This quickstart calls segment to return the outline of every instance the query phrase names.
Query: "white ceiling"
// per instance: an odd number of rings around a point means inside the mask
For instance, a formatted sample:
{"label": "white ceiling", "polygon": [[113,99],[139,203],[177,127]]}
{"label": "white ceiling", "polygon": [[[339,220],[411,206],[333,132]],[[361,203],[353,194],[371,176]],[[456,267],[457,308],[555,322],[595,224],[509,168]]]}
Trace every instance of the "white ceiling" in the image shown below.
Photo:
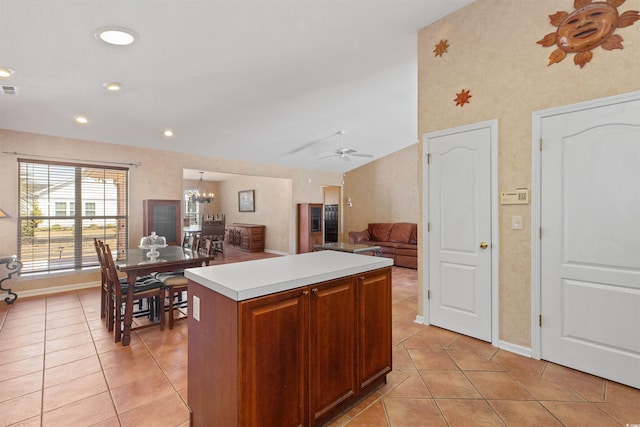
{"label": "white ceiling", "polygon": [[[17,95],[0,95],[0,128],[75,138],[343,173],[417,142],[417,30],[466,5],[473,0],[46,0],[0,0],[0,65],[16,70],[14,76],[0,80],[0,84],[17,86]],[[121,47],[104,44],[93,36],[97,28],[115,25],[133,30],[140,36],[133,45]],[[347,162],[338,157],[317,159],[331,154],[340,146],[339,131],[344,130],[344,145],[361,153],[374,154],[374,159],[357,157]],[[101,84],[113,81],[122,83],[120,93],[108,93]],[[90,118],[87,125],[77,125],[72,118],[81,114]],[[174,130],[175,136],[168,139],[161,134],[166,127]]]}

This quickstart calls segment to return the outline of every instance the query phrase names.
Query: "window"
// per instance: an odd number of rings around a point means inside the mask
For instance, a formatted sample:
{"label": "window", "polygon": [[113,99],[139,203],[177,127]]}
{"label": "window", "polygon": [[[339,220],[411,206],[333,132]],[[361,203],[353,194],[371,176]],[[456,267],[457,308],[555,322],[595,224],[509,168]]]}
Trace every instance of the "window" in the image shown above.
{"label": "window", "polygon": [[[128,245],[128,169],[111,167],[44,162],[32,160],[18,159],[19,173],[19,204],[18,253],[23,264],[22,273],[47,272],[65,270],[75,270],[98,265],[93,239],[98,237],[119,253],[125,252]],[[75,208],[84,205],[84,212]]]}
{"label": "window", "polygon": [[199,214],[199,203],[191,200],[189,196],[190,191],[184,191],[185,204],[184,217],[184,225],[188,227],[191,226],[198,225],[199,221],[198,222]]}
{"label": "window", "polygon": [[64,217],[67,215],[66,210],[66,203],[64,202],[55,202],[55,216],[59,216]]}
{"label": "window", "polygon": [[96,203],[92,202],[89,202],[85,203],[85,215],[88,216],[95,216],[96,214]]}

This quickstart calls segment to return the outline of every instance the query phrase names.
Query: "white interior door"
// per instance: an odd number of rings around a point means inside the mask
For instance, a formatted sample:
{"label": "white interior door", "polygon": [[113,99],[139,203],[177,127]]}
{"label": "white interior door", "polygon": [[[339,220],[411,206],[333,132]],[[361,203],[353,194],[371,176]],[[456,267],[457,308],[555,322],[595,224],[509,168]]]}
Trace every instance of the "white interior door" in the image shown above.
{"label": "white interior door", "polygon": [[428,219],[429,223],[427,257],[428,263],[428,323],[487,341],[492,341],[492,196],[491,147],[498,127],[494,121],[425,135],[425,147],[429,157],[428,170]]}
{"label": "white interior door", "polygon": [[540,215],[541,232],[540,249],[540,310],[542,317],[540,336],[540,354],[543,359],[640,388],[640,94],[637,99],[597,106],[578,106],[575,110],[543,117],[540,129],[542,148],[540,154]]}

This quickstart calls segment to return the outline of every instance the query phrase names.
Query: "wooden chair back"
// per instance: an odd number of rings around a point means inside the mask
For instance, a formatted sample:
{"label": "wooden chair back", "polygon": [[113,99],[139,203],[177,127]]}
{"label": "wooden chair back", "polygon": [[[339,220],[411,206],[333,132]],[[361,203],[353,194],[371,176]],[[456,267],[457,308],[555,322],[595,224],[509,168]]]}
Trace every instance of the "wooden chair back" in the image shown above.
{"label": "wooden chair back", "polygon": [[210,255],[212,250],[212,240],[210,236],[204,236],[201,241],[199,252],[208,255]]}
{"label": "wooden chair back", "polygon": [[[147,286],[138,290],[136,285],[127,285],[127,293],[132,293],[132,298],[127,298],[127,295],[123,294],[122,288],[114,260],[109,245],[99,241],[99,244],[105,261],[107,276],[110,288],[110,298],[112,298],[114,307],[113,312],[114,337],[116,342],[120,342],[122,335],[122,319],[127,324],[131,324],[133,316],[133,303],[144,298],[158,298],[161,304],[163,304],[165,295],[164,286],[161,282],[154,279],[151,287]],[[160,309],[160,329],[164,330],[164,309]],[[122,310],[124,304],[124,314]]]}

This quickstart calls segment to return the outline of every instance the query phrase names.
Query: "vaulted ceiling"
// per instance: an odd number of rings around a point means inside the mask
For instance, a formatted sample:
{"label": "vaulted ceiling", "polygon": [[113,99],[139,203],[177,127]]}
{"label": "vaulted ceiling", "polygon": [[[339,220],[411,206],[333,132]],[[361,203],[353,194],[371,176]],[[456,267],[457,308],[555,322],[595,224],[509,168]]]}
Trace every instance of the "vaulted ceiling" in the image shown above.
{"label": "vaulted ceiling", "polygon": [[[32,0],[0,0],[0,66],[13,69],[12,76],[0,79],[0,128],[59,136],[343,173],[417,142],[417,30],[466,5],[473,0]],[[93,36],[98,28],[110,26],[122,27],[136,32],[136,41],[128,46],[110,46]],[[334,153],[342,144],[360,154],[370,154],[374,157],[352,157],[347,161]],[[109,81],[121,83],[121,91],[111,93],[102,86]],[[86,115],[87,124],[77,124],[73,117]],[[163,130],[173,129],[174,137],[164,137]]]}

